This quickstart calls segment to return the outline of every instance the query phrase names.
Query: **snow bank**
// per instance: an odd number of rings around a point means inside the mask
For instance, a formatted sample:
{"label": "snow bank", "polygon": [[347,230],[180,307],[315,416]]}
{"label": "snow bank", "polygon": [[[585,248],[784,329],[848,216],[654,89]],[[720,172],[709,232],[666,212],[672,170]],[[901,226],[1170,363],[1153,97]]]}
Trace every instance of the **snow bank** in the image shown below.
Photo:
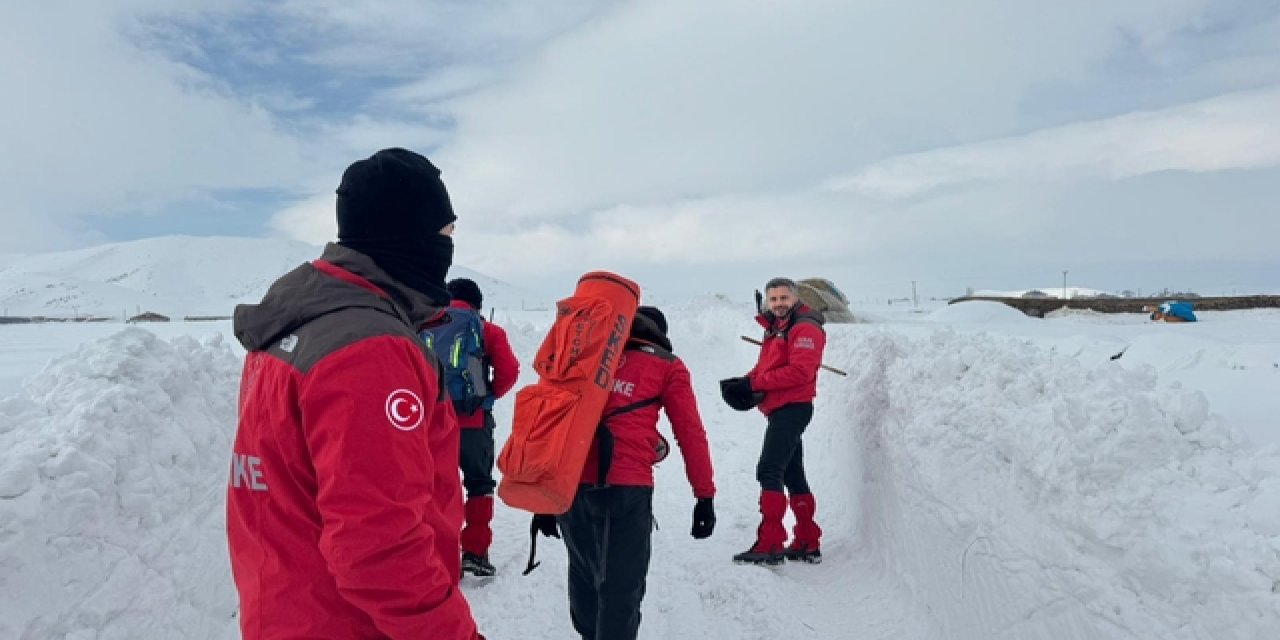
{"label": "snow bank", "polygon": [[926,321],[948,324],[984,324],[982,325],[1032,322],[1034,320],[1020,311],[1003,303],[988,301],[979,301],[975,300],[948,305],[925,316]]}
{"label": "snow bank", "polygon": [[228,638],[236,606],[225,549],[223,491],[234,424],[239,361],[217,335],[203,343],[183,336],[167,342],[142,329],[127,329],[56,360],[25,385],[25,393],[0,402],[0,542],[0,638]]}
{"label": "snow bank", "polygon": [[1243,450],[1229,430],[1211,417],[1202,394],[1159,385],[1152,369],[1129,370],[1106,364],[1091,366],[1017,340],[941,331],[919,340],[888,332],[838,340],[832,359],[846,362],[853,377],[843,414],[858,427],[858,450],[865,452],[859,540],[887,572],[900,574],[929,613],[932,638],[1035,638],[1273,638],[1280,618],[1280,456]]}

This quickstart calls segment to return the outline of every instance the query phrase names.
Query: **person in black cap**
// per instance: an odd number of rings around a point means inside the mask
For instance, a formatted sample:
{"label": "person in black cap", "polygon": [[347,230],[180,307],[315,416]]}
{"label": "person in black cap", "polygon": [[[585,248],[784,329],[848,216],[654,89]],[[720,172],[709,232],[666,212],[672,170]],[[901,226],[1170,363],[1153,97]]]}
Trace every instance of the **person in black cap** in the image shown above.
{"label": "person in black cap", "polygon": [[276,281],[259,304],[236,307],[234,333],[247,351],[239,396],[239,417],[227,494],[227,527],[231,566],[239,596],[241,632],[246,639],[293,637],[403,637],[472,640],[482,638],[460,588],[459,535],[462,519],[458,429],[431,355],[417,335],[418,327],[450,302],[444,280],[453,258],[452,231],[456,218],[438,170],[426,157],[403,149],[387,149],[349,165],[337,191],[338,243],[327,245],[320,259],[300,266]]}
{"label": "person in black cap", "polygon": [[655,306],[638,307],[603,416],[603,427],[598,430],[582,474],[578,491],[568,512],[560,516],[536,515],[533,527],[545,535],[562,535],[569,554],[568,590],[572,625],[582,638],[590,640],[629,640],[637,637],[651,552],[653,467],[667,455],[667,441],[658,431],[659,409],[665,411],[680,450],[695,501],[690,535],[697,540],[711,536],[716,522],[713,500],[716,491],[708,440],[699,414],[688,368],[672,352],[665,315]]}
{"label": "person in black cap", "polygon": [[[514,387],[519,375],[519,362],[502,327],[485,319],[482,313],[483,295],[477,283],[467,278],[456,278],[447,283],[446,288],[453,299],[443,317],[431,320],[421,333],[440,354],[446,381],[452,395],[460,429],[460,464],[466,496],[464,508],[464,525],[461,532],[462,571],[481,577],[495,576],[496,569],[488,557],[493,538],[491,523],[494,512],[494,491],[497,485],[493,475],[495,451],[493,406],[496,400],[503,397]],[[458,357],[453,357],[449,345],[459,344]]]}

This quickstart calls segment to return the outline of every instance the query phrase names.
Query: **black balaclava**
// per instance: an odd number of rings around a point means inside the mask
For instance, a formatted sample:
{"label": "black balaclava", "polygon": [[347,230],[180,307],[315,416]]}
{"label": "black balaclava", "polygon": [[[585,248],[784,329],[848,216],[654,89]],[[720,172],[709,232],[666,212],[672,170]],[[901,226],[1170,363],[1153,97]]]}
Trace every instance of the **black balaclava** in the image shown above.
{"label": "black balaclava", "polygon": [[453,258],[453,239],[438,232],[457,219],[438,169],[425,156],[400,148],[383,149],[368,158],[354,162],[345,171],[337,191],[338,244],[367,255],[394,279],[442,303],[449,299],[444,283]]}

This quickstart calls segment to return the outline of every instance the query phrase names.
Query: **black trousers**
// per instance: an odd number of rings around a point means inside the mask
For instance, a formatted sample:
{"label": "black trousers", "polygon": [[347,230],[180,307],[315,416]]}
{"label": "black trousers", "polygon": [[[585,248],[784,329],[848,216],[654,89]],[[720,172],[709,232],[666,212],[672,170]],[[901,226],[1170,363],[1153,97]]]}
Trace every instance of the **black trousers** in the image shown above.
{"label": "black trousers", "polygon": [[647,572],[651,553],[652,511],[652,487],[613,486],[604,488],[580,488],[569,511],[557,518],[569,557],[568,589],[573,627],[584,640],[632,640],[636,638],[641,619],[640,607],[645,593]]}
{"label": "black trousers", "polygon": [[491,411],[484,411],[484,426],[480,428],[460,428],[460,466],[463,476],[463,484],[468,498],[493,495],[496,485],[493,476],[495,458],[495,444],[494,437],[495,421]]}
{"label": "black trousers", "polygon": [[761,453],[755,473],[763,491],[787,491],[794,495],[811,493],[804,470],[802,436],[813,415],[813,403],[789,403],[773,411],[769,416]]}

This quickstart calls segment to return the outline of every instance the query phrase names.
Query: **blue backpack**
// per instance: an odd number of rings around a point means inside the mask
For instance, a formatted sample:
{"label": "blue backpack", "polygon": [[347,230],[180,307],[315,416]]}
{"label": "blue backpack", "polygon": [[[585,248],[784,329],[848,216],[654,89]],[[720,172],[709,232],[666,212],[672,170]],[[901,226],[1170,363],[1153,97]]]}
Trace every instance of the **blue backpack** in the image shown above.
{"label": "blue backpack", "polygon": [[451,399],[457,415],[469,415],[485,406],[490,394],[483,340],[483,320],[476,310],[451,307],[421,330],[420,336],[442,365],[444,372],[443,385]]}

